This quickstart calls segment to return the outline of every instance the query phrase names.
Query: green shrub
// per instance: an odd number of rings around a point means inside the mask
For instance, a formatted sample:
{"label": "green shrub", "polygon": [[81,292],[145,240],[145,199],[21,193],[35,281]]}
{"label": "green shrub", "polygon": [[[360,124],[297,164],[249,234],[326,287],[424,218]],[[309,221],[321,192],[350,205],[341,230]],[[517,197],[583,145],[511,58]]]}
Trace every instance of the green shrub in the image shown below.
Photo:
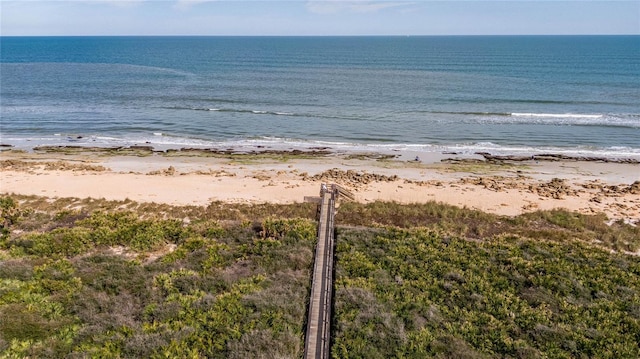
{"label": "green shrub", "polygon": [[315,240],[317,234],[316,223],[307,219],[303,219],[299,218],[295,219],[282,219],[268,218],[263,221],[261,234],[263,238],[269,238],[277,240],[302,240],[311,241]]}
{"label": "green shrub", "polygon": [[[636,303],[640,303],[640,259],[597,249],[580,241],[565,239],[559,242],[534,240],[513,235],[496,237],[483,241],[470,241],[423,229],[380,229],[376,231],[343,228],[339,232],[336,253],[336,310],[333,357],[380,357],[555,357],[613,357],[634,358],[640,356],[640,320]],[[403,333],[391,318],[400,319],[405,335],[394,337],[388,328],[394,328],[393,333]],[[382,313],[369,320],[371,311]],[[386,321],[384,312],[391,316]]]}
{"label": "green shrub", "polygon": [[15,201],[12,197],[4,196],[0,196],[0,245],[2,245],[5,239],[9,237],[11,227],[12,227],[17,223],[25,216],[32,212],[29,210],[23,210],[19,208]]}
{"label": "green shrub", "polygon": [[[70,198],[50,201],[37,197],[20,196],[22,214],[4,238],[0,255],[0,319],[0,347],[6,357],[300,357],[316,234],[315,205],[232,205],[214,202],[209,208]],[[620,221],[606,226],[603,216],[585,216],[559,211],[540,212],[514,218],[496,216],[439,204],[411,205],[379,203],[341,205],[338,222],[373,227],[337,228],[333,357],[630,357],[637,358],[640,339],[640,262],[636,257],[612,253],[608,250],[629,251],[640,242],[638,229]],[[115,247],[126,247],[125,254],[116,255]],[[27,325],[16,329],[18,321]]]}
{"label": "green shrub", "polygon": [[156,248],[160,245],[167,243],[178,243],[189,235],[183,226],[181,221],[175,220],[141,220],[134,212],[123,212],[103,213],[99,212],[92,215],[88,218],[78,222],[78,226],[84,227],[91,231],[93,242],[100,245],[121,245],[126,246],[138,251],[148,250]]}

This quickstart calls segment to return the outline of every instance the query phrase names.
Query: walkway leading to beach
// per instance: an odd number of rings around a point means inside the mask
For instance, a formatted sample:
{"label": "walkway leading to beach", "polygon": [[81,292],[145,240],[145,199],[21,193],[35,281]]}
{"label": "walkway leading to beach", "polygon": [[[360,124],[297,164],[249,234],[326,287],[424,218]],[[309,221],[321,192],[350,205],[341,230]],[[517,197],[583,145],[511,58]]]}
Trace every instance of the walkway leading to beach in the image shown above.
{"label": "walkway leading to beach", "polygon": [[318,238],[315,256],[312,284],[308,314],[304,358],[309,359],[322,359],[329,358],[330,352],[331,319],[332,299],[334,243],[334,220],[337,196],[342,195],[348,198],[353,197],[350,193],[335,185],[328,187],[323,184],[321,188],[321,198],[316,198],[320,205],[320,210],[318,230]]}

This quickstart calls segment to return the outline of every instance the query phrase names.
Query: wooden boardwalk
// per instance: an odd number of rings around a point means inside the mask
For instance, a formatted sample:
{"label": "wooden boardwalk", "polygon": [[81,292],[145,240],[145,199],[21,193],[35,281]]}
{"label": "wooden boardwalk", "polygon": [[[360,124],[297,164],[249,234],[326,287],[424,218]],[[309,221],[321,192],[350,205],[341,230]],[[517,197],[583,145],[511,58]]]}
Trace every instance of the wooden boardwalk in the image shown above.
{"label": "wooden boardwalk", "polygon": [[331,318],[333,277],[334,235],[334,221],[336,200],[341,188],[334,185],[330,187],[323,185],[321,190],[319,223],[318,228],[318,238],[315,257],[306,332],[304,358],[309,359],[325,359],[330,357],[330,351]]}

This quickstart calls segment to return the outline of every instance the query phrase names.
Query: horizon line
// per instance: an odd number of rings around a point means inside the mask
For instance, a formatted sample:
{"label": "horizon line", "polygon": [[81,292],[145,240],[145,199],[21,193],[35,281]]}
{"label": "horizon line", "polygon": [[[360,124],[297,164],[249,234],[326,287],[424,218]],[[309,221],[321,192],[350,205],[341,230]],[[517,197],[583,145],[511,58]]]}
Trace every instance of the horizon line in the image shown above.
{"label": "horizon line", "polygon": [[234,35],[228,34],[224,35],[188,34],[78,34],[72,35],[68,34],[64,35],[59,34],[55,35],[4,35],[0,34],[0,38],[7,37],[266,37],[300,37],[298,38],[307,37],[558,37],[562,36],[567,37],[594,36],[640,36],[640,33],[636,34],[629,34],[621,33],[619,34],[426,34],[404,35],[396,35],[392,34],[386,35],[379,34],[371,35],[284,35]]}

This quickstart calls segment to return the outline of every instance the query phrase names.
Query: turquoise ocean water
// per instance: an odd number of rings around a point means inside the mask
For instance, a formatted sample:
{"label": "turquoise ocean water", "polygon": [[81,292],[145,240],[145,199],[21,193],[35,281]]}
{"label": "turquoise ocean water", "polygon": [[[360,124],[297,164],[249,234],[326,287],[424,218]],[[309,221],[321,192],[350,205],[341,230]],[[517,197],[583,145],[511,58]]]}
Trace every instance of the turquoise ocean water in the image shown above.
{"label": "turquoise ocean water", "polygon": [[640,158],[640,36],[447,36],[439,37],[0,37],[0,141],[23,149],[41,145],[69,145],[110,146],[149,144],[156,147],[271,148],[331,147],[340,150],[400,150],[472,153],[478,151],[506,154],[558,153],[576,155]]}

